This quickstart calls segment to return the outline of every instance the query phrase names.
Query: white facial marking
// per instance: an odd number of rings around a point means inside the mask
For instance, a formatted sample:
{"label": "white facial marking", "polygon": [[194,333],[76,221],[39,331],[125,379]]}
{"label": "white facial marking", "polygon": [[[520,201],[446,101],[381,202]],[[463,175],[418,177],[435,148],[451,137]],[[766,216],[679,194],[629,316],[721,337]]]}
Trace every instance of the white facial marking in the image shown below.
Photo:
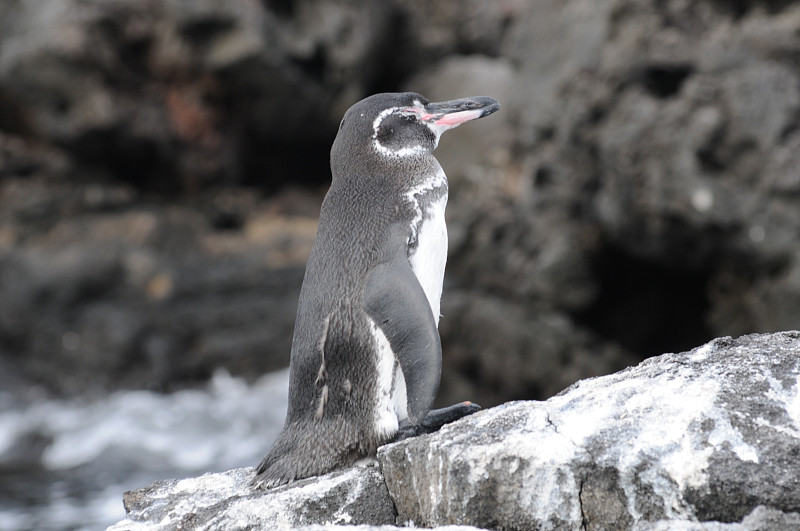
{"label": "white facial marking", "polygon": [[378,152],[386,156],[399,157],[411,156],[427,150],[421,146],[393,150],[384,146],[377,140],[378,130],[383,120],[388,116],[398,111],[405,114],[418,116],[420,122],[429,128],[434,136],[433,149],[437,148],[442,133],[464,123],[481,117],[484,111],[479,109],[451,112],[446,114],[438,115],[428,113],[425,107],[420,101],[415,99],[412,107],[394,107],[382,110],[373,122],[373,145]]}
{"label": "white facial marking", "polygon": [[421,146],[405,147],[395,150],[386,147],[377,139],[378,131],[383,120],[388,116],[397,111],[401,111],[406,110],[411,113],[417,112],[416,109],[423,109],[421,104],[418,100],[414,100],[415,108],[401,107],[392,107],[381,111],[373,122],[373,127],[372,144],[376,151],[385,156],[394,157],[406,157],[415,155],[427,151]]}

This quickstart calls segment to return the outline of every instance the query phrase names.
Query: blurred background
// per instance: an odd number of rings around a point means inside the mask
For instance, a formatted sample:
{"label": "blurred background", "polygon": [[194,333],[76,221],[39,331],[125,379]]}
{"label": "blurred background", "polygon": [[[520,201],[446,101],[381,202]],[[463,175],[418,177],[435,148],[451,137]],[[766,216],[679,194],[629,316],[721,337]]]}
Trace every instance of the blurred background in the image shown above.
{"label": "blurred background", "polygon": [[788,0],[238,0],[1,0],[0,5],[0,529],[96,529],[123,517],[121,493],[159,479],[256,464],[283,421],[290,344],[299,289],[322,198],[330,181],[328,155],[341,116],[352,103],[374,92],[414,90],[435,101],[473,95],[493,96],[504,106],[497,114],[444,135],[437,154],[451,182],[448,215],[450,250],[442,304],[443,379],[438,403],[472,400],[489,407],[513,399],[545,399],[581,378],[614,372],[650,356],[689,349],[717,336],[800,328],[800,2]]}

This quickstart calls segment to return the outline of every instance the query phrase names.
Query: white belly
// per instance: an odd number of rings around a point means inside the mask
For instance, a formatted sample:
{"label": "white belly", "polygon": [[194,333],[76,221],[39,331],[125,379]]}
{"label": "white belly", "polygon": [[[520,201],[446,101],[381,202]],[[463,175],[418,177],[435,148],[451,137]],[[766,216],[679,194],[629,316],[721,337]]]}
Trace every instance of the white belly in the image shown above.
{"label": "white belly", "polygon": [[443,280],[447,256],[448,238],[445,220],[445,209],[447,201],[446,193],[440,199],[429,206],[422,220],[417,232],[417,244],[416,248],[409,258],[412,269],[424,291],[437,325],[440,317],[440,302],[443,284]]}
{"label": "white belly", "polygon": [[[416,239],[416,245],[411,248],[409,256],[410,265],[424,292],[437,325],[440,317],[440,303],[448,245],[448,240],[444,214],[447,201],[446,177],[441,169],[432,179],[407,193],[406,197],[415,207],[416,215],[412,222],[412,237]],[[404,375],[388,340],[379,327],[370,320],[370,330],[376,342],[378,377],[376,404],[374,420],[378,436],[391,437],[396,433],[400,422],[408,418],[406,385]],[[435,190],[440,193],[441,197],[426,207],[424,214],[420,206],[420,197]]]}
{"label": "white belly", "polygon": [[398,432],[399,422],[408,419],[406,387],[404,376],[388,340],[379,327],[370,318],[370,331],[376,343],[378,378],[376,405],[374,412],[374,423],[378,437],[389,438]]}

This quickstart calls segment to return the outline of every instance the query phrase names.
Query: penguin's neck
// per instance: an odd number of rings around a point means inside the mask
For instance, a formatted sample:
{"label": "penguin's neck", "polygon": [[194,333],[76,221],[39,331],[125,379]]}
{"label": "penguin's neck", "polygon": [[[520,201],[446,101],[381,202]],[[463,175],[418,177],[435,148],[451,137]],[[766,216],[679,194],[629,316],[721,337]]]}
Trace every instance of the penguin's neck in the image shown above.
{"label": "penguin's neck", "polygon": [[411,206],[414,215],[410,222],[408,245],[408,258],[413,271],[425,293],[437,326],[440,315],[440,304],[445,266],[447,257],[448,239],[445,218],[445,211],[448,195],[448,182],[443,170],[437,163],[433,172],[428,173],[405,192],[405,199]]}

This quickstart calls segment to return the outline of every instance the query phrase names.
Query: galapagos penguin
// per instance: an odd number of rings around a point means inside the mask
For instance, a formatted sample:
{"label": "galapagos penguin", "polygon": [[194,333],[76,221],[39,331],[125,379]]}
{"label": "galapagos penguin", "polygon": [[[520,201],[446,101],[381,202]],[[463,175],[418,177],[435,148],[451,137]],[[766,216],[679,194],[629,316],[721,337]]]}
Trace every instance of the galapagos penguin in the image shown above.
{"label": "galapagos penguin", "polygon": [[446,423],[478,410],[477,405],[466,402],[438,410],[430,411],[441,379],[441,349],[438,326],[443,277],[447,252],[447,233],[444,215],[449,183],[433,152],[443,131],[496,112],[501,105],[489,97],[471,97],[433,104],[417,93],[384,93],[373,95],[353,105],[344,115],[330,153],[332,184],[322,204],[317,235],[310,254],[300,294],[291,352],[288,410],[284,426],[273,446],[258,467],[252,485],[267,488],[341,468],[375,453],[378,446],[394,440],[436,430]]}

